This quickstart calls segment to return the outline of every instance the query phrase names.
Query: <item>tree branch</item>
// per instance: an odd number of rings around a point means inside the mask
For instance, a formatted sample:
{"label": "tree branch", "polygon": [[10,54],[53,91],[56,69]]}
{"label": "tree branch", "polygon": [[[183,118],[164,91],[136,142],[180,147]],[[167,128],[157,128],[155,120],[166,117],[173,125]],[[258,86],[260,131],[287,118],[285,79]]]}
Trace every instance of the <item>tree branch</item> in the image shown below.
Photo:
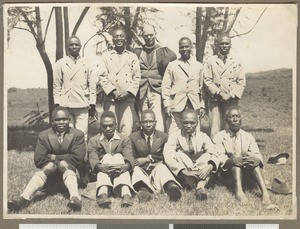
{"label": "tree branch", "polygon": [[20,9],[21,13],[25,20],[27,24],[30,29],[30,30],[34,37],[37,42],[37,35],[33,27],[32,23],[27,16],[24,11]]}
{"label": "tree branch", "polygon": [[241,7],[239,7],[236,11],[234,17],[231,21],[231,22],[226,30],[226,31],[228,34],[231,30],[239,14],[241,10]]}
{"label": "tree branch", "polygon": [[238,34],[231,37],[232,38],[239,36],[245,35],[251,32],[257,24],[266,10],[268,9],[266,8],[265,8],[255,23],[251,29],[244,33]]}
{"label": "tree branch", "polygon": [[33,35],[31,31],[28,29],[27,29],[20,27],[14,27],[15,29],[24,30],[32,34]]}
{"label": "tree branch", "polygon": [[228,23],[228,19],[229,7],[226,7],[225,10],[224,19],[222,28],[222,32],[225,32],[226,30],[227,25]]}
{"label": "tree branch", "polygon": [[48,29],[51,19],[54,9],[54,7],[52,7],[49,17],[47,23],[45,31],[45,33],[43,41],[45,43],[46,38],[48,30]]}
{"label": "tree branch", "polygon": [[80,16],[74,27],[73,32],[72,30],[72,35],[76,35],[78,29],[81,23],[84,18],[90,7],[85,7]]}

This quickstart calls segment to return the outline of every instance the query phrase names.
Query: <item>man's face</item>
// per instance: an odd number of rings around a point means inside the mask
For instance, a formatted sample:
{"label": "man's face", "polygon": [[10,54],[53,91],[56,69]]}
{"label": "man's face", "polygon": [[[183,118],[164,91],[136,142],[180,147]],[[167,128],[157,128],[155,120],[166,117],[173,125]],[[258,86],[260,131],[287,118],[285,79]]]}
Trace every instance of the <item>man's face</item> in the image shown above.
{"label": "man's face", "polygon": [[148,113],[141,115],[141,124],[143,132],[147,135],[151,135],[154,132],[156,123],[155,116],[152,114]]}
{"label": "man's face", "polygon": [[116,30],[113,35],[113,39],[112,39],[115,46],[115,48],[125,48],[126,42],[126,38],[124,32],[121,30]]}
{"label": "man's face", "polygon": [[224,36],[223,38],[222,36],[219,42],[219,49],[221,54],[224,55],[228,55],[231,47],[231,39],[228,37]]}
{"label": "man's face", "polygon": [[152,28],[154,27],[148,27],[144,28],[143,34],[143,38],[145,42],[146,46],[147,46],[151,47],[155,45],[155,38],[156,38],[154,29]]}
{"label": "man's face", "polygon": [[69,116],[65,111],[61,110],[58,110],[60,111],[54,113],[52,117],[52,124],[53,128],[56,132],[61,133],[65,132],[69,127],[69,120],[70,122]]}
{"label": "man's face", "polygon": [[77,57],[79,54],[81,48],[81,44],[79,39],[75,38],[71,38],[68,43],[68,50],[70,55],[74,57]]}
{"label": "man's face", "polygon": [[188,60],[190,58],[191,54],[191,42],[187,39],[185,39],[179,42],[179,52],[181,56],[182,59],[184,60]]}
{"label": "man's face", "polygon": [[187,113],[183,114],[182,118],[182,122],[183,128],[186,134],[191,134],[195,132],[198,122],[197,119],[197,115],[194,113]]}
{"label": "man's face", "polygon": [[239,110],[235,109],[234,109],[232,110],[228,113],[228,114],[226,118],[226,121],[229,127],[229,128],[232,132],[236,132],[239,131],[239,130],[241,126],[241,114]]}
{"label": "man's face", "polygon": [[108,117],[106,117],[102,119],[101,118],[100,127],[105,137],[110,138],[108,139],[112,138],[115,132],[116,128],[116,122],[114,118]]}

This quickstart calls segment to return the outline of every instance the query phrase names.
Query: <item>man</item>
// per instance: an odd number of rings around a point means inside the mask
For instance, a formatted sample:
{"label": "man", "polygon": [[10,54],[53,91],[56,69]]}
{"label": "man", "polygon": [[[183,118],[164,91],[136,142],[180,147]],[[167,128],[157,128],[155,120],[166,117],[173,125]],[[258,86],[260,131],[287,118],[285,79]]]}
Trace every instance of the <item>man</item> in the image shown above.
{"label": "man", "polygon": [[140,202],[145,202],[151,199],[151,193],[156,191],[159,192],[167,193],[171,201],[178,201],[181,197],[180,184],[175,179],[173,175],[163,162],[163,149],[168,137],[166,133],[156,130],[155,127],[157,122],[155,113],[150,109],[142,111],[141,118],[141,130],[133,133],[129,136],[132,142],[135,159],[135,167],[132,176],[133,187],[138,191],[137,196]]}
{"label": "man", "polygon": [[52,117],[52,128],[42,131],[39,135],[36,148],[34,154],[34,162],[37,168],[42,169],[35,173],[29,182],[19,198],[8,201],[8,209],[12,211],[18,211],[28,206],[31,202],[34,193],[39,190],[62,179],[64,184],[68,190],[70,195],[70,199],[67,206],[75,211],[80,210],[82,206],[80,196],[78,192],[78,188],[76,172],[80,165],[84,164],[84,158],[86,151],[84,136],[84,132],[69,127],[70,116],[67,108],[58,106],[53,110]]}
{"label": "man", "polygon": [[198,122],[198,113],[194,110],[189,109],[182,112],[182,129],[170,134],[169,138],[165,146],[163,154],[166,164],[177,178],[181,181],[182,185],[192,188],[196,187],[195,196],[197,200],[206,200],[208,193],[205,188],[210,178],[212,172],[216,172],[219,164],[218,157],[213,144],[208,136],[204,133],[196,129]]}
{"label": "man", "polygon": [[[179,40],[179,52],[181,56],[179,59],[169,63],[166,70],[162,83],[162,95],[163,103],[165,110],[167,114],[171,119],[171,121],[169,129],[169,133],[173,133],[182,128],[181,121],[181,115],[183,110],[188,109],[192,109],[196,110],[201,119],[204,115],[204,102],[202,99],[202,94],[203,78],[202,74],[203,68],[202,64],[191,57],[192,42],[188,37],[184,37]],[[200,123],[199,128],[200,130]]]}
{"label": "man", "polygon": [[214,138],[213,141],[216,145],[219,155],[221,174],[224,178],[229,177],[234,178],[235,188],[235,194],[237,199],[242,202],[247,202],[247,198],[242,188],[242,174],[248,174],[254,178],[261,190],[263,203],[268,204],[271,202],[269,196],[260,168],[263,168],[263,159],[255,140],[253,136],[241,129],[241,123],[242,119],[240,110],[236,107],[232,106],[226,112],[226,121],[228,125],[228,129],[220,131]]}
{"label": "man", "polygon": [[134,160],[131,143],[129,138],[118,133],[116,130],[117,125],[114,113],[110,111],[106,111],[102,113],[100,120],[100,133],[90,139],[88,146],[88,157],[93,173],[97,175],[96,194],[97,205],[102,208],[109,208],[112,203],[108,196],[113,193],[122,198],[121,205],[123,207],[129,207],[133,205],[132,194],[133,191],[131,183],[131,178],[129,172],[133,170],[134,166]]}
{"label": "man", "polygon": [[146,109],[152,109],[156,115],[157,122],[156,129],[164,132],[164,124],[165,118],[162,105],[161,90],[161,85],[163,76],[166,68],[169,62],[176,60],[176,54],[171,50],[167,47],[162,47],[156,43],[156,35],[155,28],[151,25],[145,25],[143,28],[143,38],[146,44],[140,49],[136,49],[135,52],[139,57],[141,73],[141,78],[139,92],[139,107],[140,113]]}
{"label": "man", "polygon": [[71,36],[67,42],[68,52],[67,56],[57,61],[54,72],[53,93],[55,106],[63,106],[68,108],[70,115],[72,128],[73,127],[83,131],[85,135],[85,140],[87,140],[88,124],[88,117],[94,117],[96,113],[95,105],[96,101],[96,88],[97,78],[91,74],[91,69],[86,60],[79,55],[81,47],[81,42],[77,36]]}
{"label": "man", "polygon": [[223,34],[219,37],[218,44],[219,53],[210,58],[204,65],[204,83],[207,89],[207,94],[208,112],[210,127],[210,136],[213,140],[214,135],[224,128],[225,123],[224,122],[225,113],[227,108],[233,105],[238,105],[238,102],[241,98],[245,87],[246,81],[242,66],[237,59],[233,57],[230,53],[231,43],[231,37],[227,34]]}
{"label": "man", "polygon": [[126,45],[126,35],[124,30],[120,29],[115,29],[112,34],[113,37],[114,49],[103,54],[99,66],[99,73],[100,83],[105,93],[104,100],[104,111],[110,110],[116,114],[118,126],[118,132],[128,136],[132,133],[133,124],[138,120],[134,105],[136,95],[138,91],[140,78],[141,78],[138,58],[135,54],[125,49]]}

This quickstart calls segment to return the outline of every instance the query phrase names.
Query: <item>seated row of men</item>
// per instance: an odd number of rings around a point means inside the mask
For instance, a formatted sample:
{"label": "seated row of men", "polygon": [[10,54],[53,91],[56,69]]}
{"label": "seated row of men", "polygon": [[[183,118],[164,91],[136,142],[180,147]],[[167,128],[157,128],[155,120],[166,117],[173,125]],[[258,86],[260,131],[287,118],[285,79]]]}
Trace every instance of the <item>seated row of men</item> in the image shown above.
{"label": "seated row of men", "polygon": [[[229,177],[233,178],[236,198],[242,202],[247,202],[247,198],[243,190],[242,183],[243,173],[252,175],[262,192],[262,202],[270,205],[270,198],[260,169],[263,165],[261,154],[253,136],[241,129],[241,111],[236,107],[231,107],[226,112],[226,121],[228,125],[228,129],[219,132],[212,141],[207,135],[198,129],[198,115],[196,111],[189,109],[184,111],[181,118],[182,129],[169,135],[155,129],[156,122],[155,113],[149,109],[143,111],[141,115],[141,129],[128,137],[116,132],[117,123],[114,113],[109,111],[103,112],[100,119],[100,132],[89,140],[87,148],[87,156],[91,171],[96,178],[96,197],[97,205],[102,208],[110,208],[111,202],[110,195],[121,197],[121,207],[129,207],[133,205],[133,198],[135,194],[141,203],[151,200],[153,193],[166,193],[171,201],[178,201],[181,197],[183,187],[194,191],[196,200],[206,200],[208,196],[206,186],[211,177],[215,174],[225,179]],[[70,199],[67,206],[75,211],[81,209],[82,204],[78,189],[78,183],[76,174],[83,163],[86,153],[85,141],[83,132],[69,127],[69,116],[68,109],[61,107],[55,107],[52,116],[52,128],[41,132],[39,136],[34,156],[35,165],[42,170],[35,173],[20,196],[15,199],[8,201],[8,209],[12,211],[18,211],[30,204],[35,192],[57,182],[57,176],[62,177],[63,182],[70,194]]]}

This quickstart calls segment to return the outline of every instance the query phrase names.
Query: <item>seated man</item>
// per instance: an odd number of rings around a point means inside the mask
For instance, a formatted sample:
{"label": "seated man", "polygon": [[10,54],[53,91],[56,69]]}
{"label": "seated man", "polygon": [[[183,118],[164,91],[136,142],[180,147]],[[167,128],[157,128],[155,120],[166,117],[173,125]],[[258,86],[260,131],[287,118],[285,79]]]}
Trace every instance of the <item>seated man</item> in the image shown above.
{"label": "seated man", "polygon": [[234,106],[227,109],[225,119],[228,125],[228,130],[223,130],[216,134],[213,141],[216,145],[216,148],[219,154],[220,166],[220,175],[225,178],[229,174],[234,180],[235,185],[236,197],[239,201],[243,202],[247,202],[247,198],[244,193],[242,187],[242,174],[246,173],[252,176],[255,180],[260,188],[262,192],[262,199],[264,204],[270,204],[270,199],[260,168],[263,168],[262,157],[254,137],[250,134],[241,129],[241,113],[238,107]]}
{"label": "seated man", "polygon": [[70,195],[70,199],[67,206],[73,210],[80,210],[82,206],[80,196],[78,192],[78,186],[76,174],[76,170],[83,164],[86,150],[84,134],[82,131],[75,129],[69,127],[70,117],[67,108],[59,106],[53,110],[52,117],[52,128],[42,131],[39,135],[36,148],[34,154],[34,162],[37,168],[42,169],[35,173],[18,199],[13,199],[8,202],[8,209],[12,211],[18,211],[28,206],[34,193],[42,188],[47,186],[51,183],[56,182],[62,178],[64,184],[68,190]]}
{"label": "seated man", "polygon": [[112,202],[109,198],[109,196],[112,192],[121,198],[122,195],[121,207],[129,207],[133,204],[131,192],[134,192],[131,183],[131,178],[129,173],[134,167],[134,160],[131,143],[129,138],[116,132],[117,125],[114,113],[110,111],[106,111],[102,113],[100,120],[100,133],[90,139],[88,146],[88,157],[93,173],[97,174],[96,195],[97,205],[102,208],[109,208]]}
{"label": "seated man", "polygon": [[163,149],[168,137],[166,133],[156,130],[155,131],[156,121],[156,117],[154,112],[150,109],[146,109],[141,114],[141,130],[133,133],[129,136],[132,142],[135,159],[135,167],[132,176],[133,187],[138,191],[137,196],[140,202],[145,202],[151,199],[151,193],[155,191],[167,193],[171,201],[178,201],[181,197],[180,184],[175,179],[173,175],[163,162]]}
{"label": "seated man", "polygon": [[219,164],[217,155],[213,144],[208,136],[204,133],[200,131],[195,131],[198,123],[198,115],[196,111],[191,109],[183,111],[181,120],[183,128],[171,134],[170,135],[163,152],[165,162],[170,169],[182,183],[192,189],[196,186],[195,195],[197,200],[206,200],[208,192],[205,187],[209,180],[211,171],[216,172]]}

